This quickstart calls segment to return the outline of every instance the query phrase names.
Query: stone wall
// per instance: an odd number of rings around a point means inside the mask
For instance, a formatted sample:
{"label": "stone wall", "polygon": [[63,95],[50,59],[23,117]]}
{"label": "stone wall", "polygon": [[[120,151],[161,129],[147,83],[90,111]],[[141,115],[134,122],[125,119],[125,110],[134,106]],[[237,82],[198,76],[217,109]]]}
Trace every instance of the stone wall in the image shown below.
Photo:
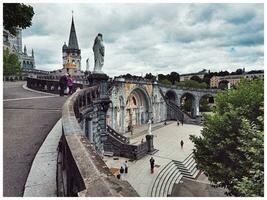
{"label": "stone wall", "polygon": [[[167,109],[166,104],[164,100],[159,91],[158,85],[151,82],[145,83],[132,82],[122,79],[113,82],[110,90],[110,94],[111,104],[107,114],[108,118],[107,121],[110,126],[117,131],[121,133],[125,133],[127,131],[127,127],[131,124],[134,126],[138,126],[144,124],[146,124],[149,119],[152,119],[153,123],[156,123],[164,121],[167,119]],[[134,100],[131,99],[134,98]]]}
{"label": "stone wall", "polygon": [[[59,196],[93,196],[97,197],[116,196],[138,196],[135,190],[125,181],[119,180],[114,176],[111,173],[99,154],[99,152],[105,139],[105,120],[106,104],[109,102],[100,98],[99,86],[95,86],[83,89],[76,92],[70,97],[67,100],[63,107],[62,114],[62,128],[63,132],[61,142],[59,146],[60,152],[58,158],[59,163],[57,173],[58,180],[57,183]],[[86,129],[84,123],[88,118],[94,120],[93,124],[93,128],[84,132],[83,129]],[[88,140],[88,134],[94,134],[92,136],[94,144]],[[94,132],[90,133],[90,130]]]}

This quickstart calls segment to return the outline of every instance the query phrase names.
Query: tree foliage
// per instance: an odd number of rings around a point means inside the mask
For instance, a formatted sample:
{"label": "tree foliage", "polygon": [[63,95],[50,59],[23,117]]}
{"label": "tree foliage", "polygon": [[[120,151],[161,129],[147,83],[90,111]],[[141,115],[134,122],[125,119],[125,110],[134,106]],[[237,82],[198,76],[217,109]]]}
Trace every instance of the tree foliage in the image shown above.
{"label": "tree foliage", "polygon": [[20,74],[21,70],[20,63],[17,55],[12,53],[10,53],[8,49],[4,49],[3,54],[3,66],[4,70],[3,71],[4,75],[15,75]]}
{"label": "tree foliage", "polygon": [[171,73],[167,75],[167,78],[170,82],[171,80],[172,85],[176,84],[175,83],[175,82],[179,82],[180,81],[180,77],[178,73],[176,72],[171,72]]}
{"label": "tree foliage", "polygon": [[189,79],[195,81],[199,83],[203,82],[202,81],[202,79],[198,76],[193,76]]}
{"label": "tree foliage", "polygon": [[185,80],[187,81],[176,82],[176,85],[179,86],[183,87],[196,88],[200,88],[205,89],[203,88],[208,88],[208,85],[204,82],[200,83],[196,81],[192,80]]}
{"label": "tree foliage", "polygon": [[215,97],[216,108],[214,108],[214,115],[205,115],[203,128],[201,137],[189,136],[195,145],[193,152],[199,169],[202,170],[215,185],[227,188],[229,195],[240,196],[264,196],[264,156],[263,111],[263,101],[264,97],[263,80],[257,79],[251,81],[242,79],[235,89],[231,89],[218,94]]}
{"label": "tree foliage", "polygon": [[23,4],[17,3],[4,3],[3,6],[3,22],[4,28],[10,32],[11,34],[16,35],[16,28],[19,27],[23,29],[24,29],[32,25],[32,18],[34,14],[34,12],[32,6],[28,6]]}

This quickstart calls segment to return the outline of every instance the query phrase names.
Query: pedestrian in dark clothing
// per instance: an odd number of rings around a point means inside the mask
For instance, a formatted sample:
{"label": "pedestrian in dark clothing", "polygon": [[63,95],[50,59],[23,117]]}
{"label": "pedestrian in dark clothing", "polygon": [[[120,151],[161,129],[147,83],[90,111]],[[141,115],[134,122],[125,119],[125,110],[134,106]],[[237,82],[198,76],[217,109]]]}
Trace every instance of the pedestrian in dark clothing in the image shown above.
{"label": "pedestrian in dark clothing", "polygon": [[67,80],[68,82],[67,77],[68,76],[64,75],[62,76],[61,76],[59,80],[60,92],[60,96],[64,96],[64,90],[65,90],[67,86]]}
{"label": "pedestrian in dark clothing", "polygon": [[165,120],[164,125],[167,125],[167,122]]}
{"label": "pedestrian in dark clothing", "polygon": [[120,179],[121,177],[121,175],[119,174],[117,174],[117,178]]}
{"label": "pedestrian in dark clothing", "polygon": [[155,161],[152,156],[150,160],[151,173],[154,173],[154,165]]}
{"label": "pedestrian in dark clothing", "polygon": [[181,123],[183,127],[184,120],[183,122],[183,118],[181,122]]}
{"label": "pedestrian in dark clothing", "polygon": [[180,143],[181,145],[182,150],[183,148],[184,143],[182,139]]}
{"label": "pedestrian in dark clothing", "polygon": [[120,170],[120,174],[123,174],[124,172],[124,168],[121,166]]}
{"label": "pedestrian in dark clothing", "polygon": [[67,78],[67,84],[69,88],[69,94],[70,96],[73,92],[74,78],[69,74]]}
{"label": "pedestrian in dark clothing", "polygon": [[126,173],[127,175],[128,171],[127,159],[124,164],[125,175]]}
{"label": "pedestrian in dark clothing", "polygon": [[177,124],[179,127],[179,121],[177,119]]}

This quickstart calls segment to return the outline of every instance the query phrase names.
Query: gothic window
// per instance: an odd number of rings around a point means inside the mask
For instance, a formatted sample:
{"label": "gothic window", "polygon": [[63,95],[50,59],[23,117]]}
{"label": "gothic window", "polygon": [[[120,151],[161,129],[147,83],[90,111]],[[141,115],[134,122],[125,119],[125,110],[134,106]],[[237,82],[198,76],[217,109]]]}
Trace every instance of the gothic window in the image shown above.
{"label": "gothic window", "polygon": [[75,60],[72,60],[72,63],[75,64]]}
{"label": "gothic window", "polygon": [[132,97],[133,103],[135,106],[137,105],[135,97]]}

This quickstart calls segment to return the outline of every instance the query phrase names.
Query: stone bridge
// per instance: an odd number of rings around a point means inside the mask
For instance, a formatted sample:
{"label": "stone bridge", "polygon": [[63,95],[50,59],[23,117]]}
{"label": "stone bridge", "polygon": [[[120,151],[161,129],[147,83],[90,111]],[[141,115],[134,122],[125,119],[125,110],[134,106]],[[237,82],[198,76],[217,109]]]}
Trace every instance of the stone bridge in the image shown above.
{"label": "stone bridge", "polygon": [[197,89],[162,85],[152,81],[139,80],[139,81],[134,80],[130,80],[122,78],[115,78],[111,84],[109,91],[110,98],[112,102],[109,109],[107,117],[108,124],[120,133],[124,133],[128,131],[128,127],[133,126],[138,126],[147,123],[148,119],[152,119],[153,122],[156,123],[164,121],[167,119],[168,110],[167,108],[166,99],[170,100],[175,103],[177,107],[180,107],[183,102],[183,98],[187,95],[192,96],[192,116],[196,117],[200,115],[199,108],[199,102],[202,97],[213,97],[218,90],[212,89]]}

